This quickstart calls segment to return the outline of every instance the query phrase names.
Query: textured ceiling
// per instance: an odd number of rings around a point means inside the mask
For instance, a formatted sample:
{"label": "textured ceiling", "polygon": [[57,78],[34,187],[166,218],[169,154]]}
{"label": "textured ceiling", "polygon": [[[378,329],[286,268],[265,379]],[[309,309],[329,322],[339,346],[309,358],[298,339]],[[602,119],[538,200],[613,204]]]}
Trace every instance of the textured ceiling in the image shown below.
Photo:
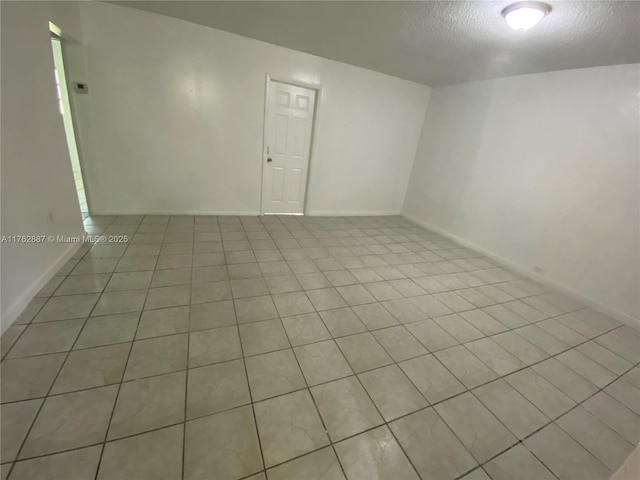
{"label": "textured ceiling", "polygon": [[640,62],[640,1],[547,1],[553,8],[552,12],[530,31],[518,32],[509,28],[501,15],[501,10],[513,1],[385,2],[345,1],[293,2],[284,1],[232,2],[202,1],[134,1],[112,2],[185,20],[316,55],[382,72],[432,86],[437,86],[505,76],[565,69]]}

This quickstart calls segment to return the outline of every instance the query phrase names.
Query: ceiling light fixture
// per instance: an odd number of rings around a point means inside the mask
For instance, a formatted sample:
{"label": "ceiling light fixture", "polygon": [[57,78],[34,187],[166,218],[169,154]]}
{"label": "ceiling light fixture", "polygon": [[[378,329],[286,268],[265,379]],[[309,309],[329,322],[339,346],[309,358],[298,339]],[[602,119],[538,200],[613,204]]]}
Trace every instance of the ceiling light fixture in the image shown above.
{"label": "ceiling light fixture", "polygon": [[527,30],[533,27],[545,16],[551,11],[551,6],[543,2],[531,1],[523,1],[507,6],[502,12],[502,14],[505,18],[507,23],[512,29],[522,31]]}

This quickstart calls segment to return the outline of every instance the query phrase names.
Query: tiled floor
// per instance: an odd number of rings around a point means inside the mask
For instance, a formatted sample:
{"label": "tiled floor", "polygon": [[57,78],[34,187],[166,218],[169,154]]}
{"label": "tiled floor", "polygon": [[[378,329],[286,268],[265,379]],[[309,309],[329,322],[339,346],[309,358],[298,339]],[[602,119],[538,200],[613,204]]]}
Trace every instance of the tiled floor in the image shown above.
{"label": "tiled floor", "polygon": [[19,479],[315,479],[554,479],[605,479],[640,441],[640,333],[572,300],[518,276],[479,255],[397,217],[366,218],[236,217],[89,217],[86,222],[88,232],[129,236],[130,242],[87,245],[50,282],[2,338],[2,478]]}

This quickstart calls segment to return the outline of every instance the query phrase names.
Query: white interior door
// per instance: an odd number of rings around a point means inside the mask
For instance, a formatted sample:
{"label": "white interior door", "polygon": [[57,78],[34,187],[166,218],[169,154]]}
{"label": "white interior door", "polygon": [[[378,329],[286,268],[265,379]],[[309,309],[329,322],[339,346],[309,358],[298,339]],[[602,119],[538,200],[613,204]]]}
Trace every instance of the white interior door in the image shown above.
{"label": "white interior door", "polygon": [[265,129],[265,142],[263,178],[263,213],[294,214],[304,214],[304,203],[306,190],[316,95],[317,91],[270,80]]}

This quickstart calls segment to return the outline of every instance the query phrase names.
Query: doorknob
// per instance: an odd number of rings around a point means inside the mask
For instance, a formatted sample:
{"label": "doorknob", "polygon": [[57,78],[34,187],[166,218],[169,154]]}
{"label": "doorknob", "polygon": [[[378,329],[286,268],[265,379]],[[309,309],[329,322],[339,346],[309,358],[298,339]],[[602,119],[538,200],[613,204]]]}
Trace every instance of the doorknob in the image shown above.
{"label": "doorknob", "polygon": [[267,159],[268,164],[269,163],[273,161],[272,160],[269,156]]}

